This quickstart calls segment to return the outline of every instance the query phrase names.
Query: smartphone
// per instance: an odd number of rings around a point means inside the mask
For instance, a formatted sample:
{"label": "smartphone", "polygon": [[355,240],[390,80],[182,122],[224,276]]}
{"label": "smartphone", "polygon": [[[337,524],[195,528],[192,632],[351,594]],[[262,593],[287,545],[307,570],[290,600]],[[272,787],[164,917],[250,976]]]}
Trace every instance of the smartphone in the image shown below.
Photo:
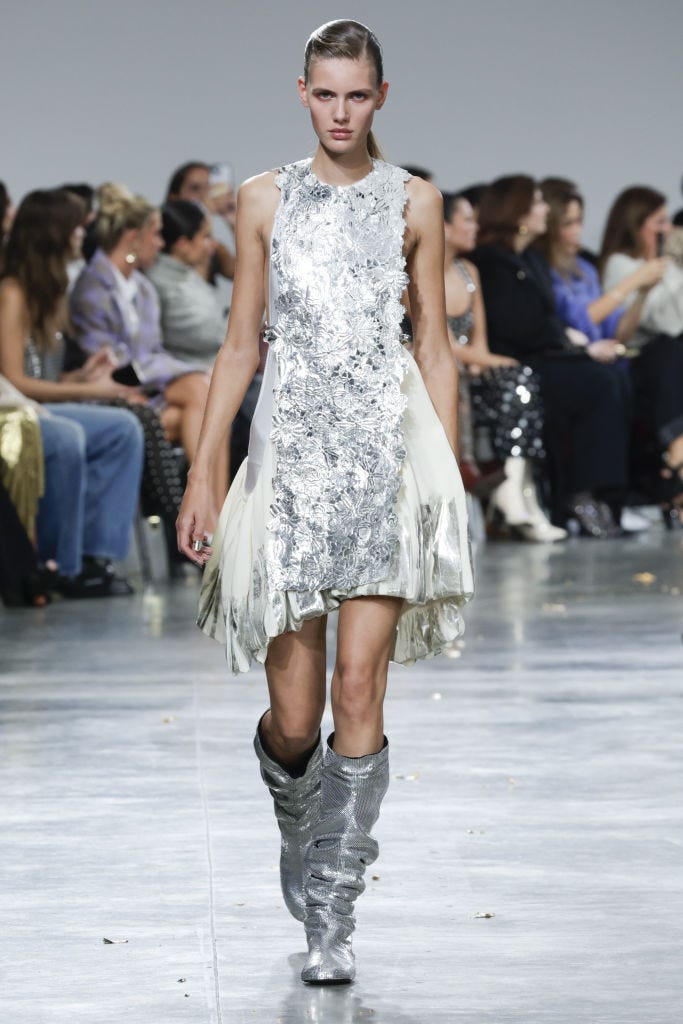
{"label": "smartphone", "polygon": [[664,254],[665,245],[666,241],[666,234],[663,232],[657,232],[656,239],[656,253],[657,257],[662,257]]}

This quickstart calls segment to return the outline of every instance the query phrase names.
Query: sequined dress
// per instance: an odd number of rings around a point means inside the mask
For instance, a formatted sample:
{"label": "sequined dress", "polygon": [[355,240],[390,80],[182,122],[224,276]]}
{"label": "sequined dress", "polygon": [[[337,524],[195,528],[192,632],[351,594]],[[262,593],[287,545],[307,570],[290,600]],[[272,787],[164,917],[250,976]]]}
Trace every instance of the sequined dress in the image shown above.
{"label": "sequined dress", "polygon": [[392,658],[402,664],[439,653],[450,647],[462,632],[461,608],[473,591],[464,494],[456,462],[414,360],[401,344],[402,294],[407,282],[403,248],[406,171],[376,160],[369,175],[348,187],[321,183],[307,159],[280,169],[275,180],[281,194],[272,234],[269,274],[269,351],[259,403],[252,424],[248,458],[238,472],[222,510],[201,592],[198,625],[208,635],[225,644],[230,670],[247,671],[253,658],[264,663],[270,640],[338,607],[344,599],[377,594],[404,598]]}
{"label": "sequined dress", "polygon": [[[516,367],[494,367],[476,376],[461,372],[460,410],[464,414],[469,407],[474,427],[487,427],[492,450],[497,459],[502,462],[509,457],[543,459],[545,455],[543,437],[544,419],[539,378],[530,366],[520,365]],[[449,327],[457,342],[463,346],[469,343],[474,325],[474,313],[472,305],[462,315],[448,318]],[[477,286],[464,263],[456,258],[454,262],[465,283],[468,293],[473,296]],[[461,435],[467,437],[467,425],[463,432],[461,416]]]}

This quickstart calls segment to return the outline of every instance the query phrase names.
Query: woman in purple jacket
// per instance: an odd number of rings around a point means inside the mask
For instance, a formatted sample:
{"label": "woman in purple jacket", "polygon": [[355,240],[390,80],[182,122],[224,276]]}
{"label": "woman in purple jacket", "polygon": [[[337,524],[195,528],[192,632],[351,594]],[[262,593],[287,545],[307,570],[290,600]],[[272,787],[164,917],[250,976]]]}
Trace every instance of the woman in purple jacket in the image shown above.
{"label": "woman in purple jacket", "polygon": [[[158,296],[153,286],[140,271],[152,265],[163,245],[160,212],[143,197],[134,195],[120,185],[108,182],[99,191],[99,212],[96,224],[96,235],[99,247],[77,281],[70,298],[71,320],[76,341],[87,354],[108,348],[121,368],[129,368],[132,380],[139,382],[157,408],[169,440],[181,442],[190,463],[194,460],[210,380],[203,367],[176,358],[164,349]],[[228,449],[215,480],[215,500],[221,505],[227,492]]]}

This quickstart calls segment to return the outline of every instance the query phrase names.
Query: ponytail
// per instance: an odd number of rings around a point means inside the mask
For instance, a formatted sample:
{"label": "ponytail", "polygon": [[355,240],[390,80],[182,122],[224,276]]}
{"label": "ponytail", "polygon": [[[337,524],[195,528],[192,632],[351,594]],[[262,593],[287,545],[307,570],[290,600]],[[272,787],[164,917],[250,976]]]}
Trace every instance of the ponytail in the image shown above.
{"label": "ponytail", "polygon": [[372,159],[384,160],[384,156],[382,151],[373,132],[370,131],[367,138],[367,147],[369,155]]}

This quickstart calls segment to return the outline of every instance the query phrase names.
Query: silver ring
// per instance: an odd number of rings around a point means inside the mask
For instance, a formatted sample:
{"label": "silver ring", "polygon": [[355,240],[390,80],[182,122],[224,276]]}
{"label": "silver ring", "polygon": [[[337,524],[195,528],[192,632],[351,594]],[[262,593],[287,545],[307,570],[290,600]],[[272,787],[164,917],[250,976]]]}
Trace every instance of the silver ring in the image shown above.
{"label": "silver ring", "polygon": [[192,546],[193,550],[198,553],[202,550],[203,546],[203,542],[200,540],[194,540]]}

